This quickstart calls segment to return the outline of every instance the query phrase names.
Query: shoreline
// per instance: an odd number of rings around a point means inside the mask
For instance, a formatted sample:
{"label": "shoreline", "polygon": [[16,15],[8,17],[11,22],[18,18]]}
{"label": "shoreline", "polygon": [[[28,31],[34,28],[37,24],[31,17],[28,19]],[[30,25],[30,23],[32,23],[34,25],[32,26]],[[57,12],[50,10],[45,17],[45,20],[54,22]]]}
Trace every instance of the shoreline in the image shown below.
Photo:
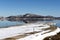
{"label": "shoreline", "polygon": [[[10,27],[9,28],[3,28],[3,29],[0,29],[0,35],[1,35],[0,37],[0,39],[4,39],[4,40],[7,40],[8,39],[9,40],[10,39],[20,40],[22,38],[23,39],[27,37],[27,38],[32,35],[34,36],[36,34],[36,35],[40,33],[41,35],[40,36],[41,36],[47,33],[49,33],[56,30],[57,27],[53,27],[52,26],[50,27],[50,25],[47,25],[48,24],[34,23],[34,24],[27,24],[22,26]],[[4,32],[1,31],[4,30]],[[5,32],[6,34],[3,33]],[[14,32],[13,34],[12,32]],[[19,39],[20,36],[20,39]],[[19,30],[21,30],[19,31]],[[34,32],[34,31],[36,31]],[[21,35],[19,36],[19,35]],[[1,37],[1,36],[3,36]],[[24,31],[25,31],[25,32]],[[10,33],[9,32],[10,32]],[[40,32],[41,32],[41,33]],[[56,33],[56,32],[55,32]],[[9,33],[9,34],[8,34]],[[2,35],[1,34],[2,34]],[[51,35],[52,35],[52,34]],[[4,35],[5,35],[5,36]],[[22,37],[23,37],[23,38]],[[16,39],[17,38],[17,39]]]}
{"label": "shoreline", "polygon": [[[27,25],[19,26],[12,27],[6,28],[1,28],[0,31],[0,39],[1,39],[14,36],[18,35],[22,34],[21,35],[25,33],[32,32],[33,32],[33,28],[36,26],[39,26],[43,24],[36,24],[38,25],[32,24],[25,24]],[[20,30],[20,31],[19,32],[19,30]],[[3,31],[4,31],[4,32],[3,33]],[[24,31],[26,32],[23,32]],[[12,34],[12,32],[13,32],[13,33]],[[6,34],[5,35],[5,33],[6,33]]]}

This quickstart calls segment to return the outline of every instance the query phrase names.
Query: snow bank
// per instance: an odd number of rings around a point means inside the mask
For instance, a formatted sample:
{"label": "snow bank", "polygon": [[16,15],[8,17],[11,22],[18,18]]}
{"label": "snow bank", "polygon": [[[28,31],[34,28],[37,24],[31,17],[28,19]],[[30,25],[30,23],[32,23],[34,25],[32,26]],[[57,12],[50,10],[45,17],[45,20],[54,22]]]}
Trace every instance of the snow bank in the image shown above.
{"label": "snow bank", "polygon": [[42,40],[46,37],[53,35],[56,35],[59,31],[60,33],[60,28],[57,28],[55,31],[48,33],[41,35],[42,33],[47,32],[50,30],[44,31],[43,31],[39,33],[32,35],[28,36],[24,38],[18,39],[19,40]]}
{"label": "snow bank", "polygon": [[59,32],[60,32],[60,28],[57,28],[56,30],[49,33],[43,34],[43,33],[51,31],[49,30],[44,31],[41,29],[45,28],[49,28],[50,26],[46,24],[41,23],[43,24],[39,23],[32,23],[34,24],[30,23],[32,24],[27,24],[25,25],[12,27],[6,28],[1,28],[0,31],[0,39],[2,39],[12,37],[24,34],[25,33],[27,33],[37,31],[41,31],[41,32],[31,35],[27,36],[23,38],[17,39],[18,40],[42,40],[46,37],[48,36],[55,35]]}
{"label": "snow bank", "polygon": [[[39,27],[38,26],[44,26],[45,28],[50,26],[46,25],[40,24],[39,23],[35,23],[33,24],[27,24],[22,26],[18,26],[6,28],[1,28],[0,31],[0,39],[2,39],[15,36],[20,35],[22,34],[31,32],[36,31],[40,31]],[[43,27],[41,27],[41,28],[42,28]],[[34,29],[34,30],[33,31],[33,29]]]}

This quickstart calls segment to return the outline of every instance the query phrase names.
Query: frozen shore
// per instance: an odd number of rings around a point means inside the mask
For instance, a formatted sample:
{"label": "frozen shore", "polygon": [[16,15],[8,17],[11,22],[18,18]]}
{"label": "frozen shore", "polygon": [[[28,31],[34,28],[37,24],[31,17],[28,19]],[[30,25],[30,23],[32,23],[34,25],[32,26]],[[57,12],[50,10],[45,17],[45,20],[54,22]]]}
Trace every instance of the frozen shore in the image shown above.
{"label": "frozen shore", "polygon": [[42,33],[46,32],[50,31],[49,30],[38,33],[37,33],[33,35],[28,36],[24,38],[18,39],[19,40],[42,40],[46,37],[55,35],[60,32],[60,28],[57,28],[55,31],[48,33],[42,35]]}
{"label": "frozen shore", "polygon": [[[0,39],[10,38],[15,36],[24,35],[26,33],[35,32],[39,32],[34,34],[28,35],[26,37],[17,39],[15,40],[42,40],[46,37],[48,36],[55,35],[59,32],[60,32],[60,28],[56,28],[56,30],[53,26],[54,30],[52,31],[53,30],[49,27],[51,26],[46,24],[40,23],[32,23],[34,24],[30,23],[32,24],[27,24],[25,25],[12,27],[6,28],[1,28],[0,31]],[[44,29],[46,30],[43,30]]]}

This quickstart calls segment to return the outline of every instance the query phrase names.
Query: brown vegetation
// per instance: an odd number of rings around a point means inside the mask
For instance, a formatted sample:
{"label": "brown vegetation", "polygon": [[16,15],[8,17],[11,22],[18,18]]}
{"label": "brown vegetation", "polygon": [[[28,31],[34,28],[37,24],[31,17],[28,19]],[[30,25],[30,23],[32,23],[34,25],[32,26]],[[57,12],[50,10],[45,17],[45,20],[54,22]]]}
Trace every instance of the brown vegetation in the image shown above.
{"label": "brown vegetation", "polygon": [[26,37],[27,36],[33,34],[41,32],[39,30],[38,32],[34,31],[36,32],[25,33],[25,34],[12,37],[4,39],[2,40],[15,40]]}
{"label": "brown vegetation", "polygon": [[17,40],[14,38],[5,38],[7,39],[3,39],[6,40]]}
{"label": "brown vegetation", "polygon": [[52,36],[44,38],[44,40],[60,40],[60,32],[58,33],[57,34],[57,35]]}
{"label": "brown vegetation", "polygon": [[48,33],[49,33],[57,29],[57,27],[53,25],[49,25],[51,26],[48,28],[43,28],[42,30],[46,31],[47,30],[51,30],[48,32],[46,32],[41,35]]}

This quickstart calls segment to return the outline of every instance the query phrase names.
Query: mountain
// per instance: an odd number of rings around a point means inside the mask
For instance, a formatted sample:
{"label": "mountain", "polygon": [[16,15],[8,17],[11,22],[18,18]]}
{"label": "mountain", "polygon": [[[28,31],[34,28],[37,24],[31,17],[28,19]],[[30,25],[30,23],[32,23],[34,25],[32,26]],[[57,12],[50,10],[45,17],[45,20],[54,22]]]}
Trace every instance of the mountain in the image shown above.
{"label": "mountain", "polygon": [[46,20],[44,21],[56,20],[60,20],[60,17],[47,16],[44,16],[35,14],[27,13],[27,14],[15,16],[10,16],[5,18],[8,20],[13,21],[31,21],[29,22],[36,21],[41,21],[39,20],[43,21]]}

